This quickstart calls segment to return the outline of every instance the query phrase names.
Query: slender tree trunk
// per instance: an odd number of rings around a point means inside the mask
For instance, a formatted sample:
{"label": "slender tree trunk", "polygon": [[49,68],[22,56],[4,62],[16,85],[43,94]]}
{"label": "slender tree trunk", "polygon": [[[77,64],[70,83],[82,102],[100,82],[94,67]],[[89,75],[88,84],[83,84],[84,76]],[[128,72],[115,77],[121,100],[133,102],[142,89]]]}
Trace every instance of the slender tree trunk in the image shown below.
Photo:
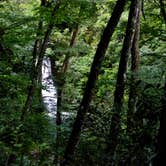
{"label": "slender tree trunk", "polygon": [[[73,47],[75,45],[77,34],[78,36],[79,29],[79,25],[77,24],[75,29],[73,30],[71,39],[70,43],[70,47]],[[66,55],[65,59],[62,66],[62,73],[66,73],[66,72],[68,68],[70,56],[68,55]]]}
{"label": "slender tree trunk", "polygon": [[[42,42],[39,38],[40,35],[42,30],[43,24],[43,23],[44,22],[40,21],[39,20],[38,27],[36,35],[36,38],[33,49],[32,56],[32,67],[31,71],[33,71],[30,73],[33,73],[34,73],[37,60],[37,56],[40,48],[41,46],[41,42]],[[31,77],[31,84],[28,88],[28,93],[27,97],[26,102],[22,110],[21,118],[20,118],[22,122],[24,119],[26,111],[28,112],[33,99],[33,95],[35,92],[35,87],[36,81],[33,77],[35,76],[32,74]],[[16,156],[12,154],[11,154],[9,158],[13,158],[13,161],[10,161],[12,165],[14,163],[17,158],[17,156]],[[41,6],[45,6],[46,2],[45,0],[41,0]],[[18,136],[18,141],[19,143],[20,139]],[[22,155],[23,157],[23,154]]]}
{"label": "slender tree trunk", "polygon": [[136,107],[138,95],[138,90],[136,84],[138,76],[139,67],[140,63],[139,47],[139,43],[140,25],[141,7],[141,0],[140,0],[138,8],[139,11],[138,12],[136,27],[136,28],[132,45],[131,52],[131,78],[130,89],[129,96],[128,107],[127,124],[128,133],[130,134],[131,133],[130,129],[134,127],[133,126],[134,123],[132,118],[134,113],[136,112]]}
{"label": "slender tree trunk", "polygon": [[[61,103],[62,99],[63,89],[65,82],[64,78],[63,80],[60,80],[61,83],[59,84],[58,89],[58,93],[57,108],[56,121],[57,127],[57,131],[56,146],[56,150],[58,149],[60,145],[59,144],[61,138],[60,135],[60,126],[62,123],[61,110],[60,112],[61,107]],[[79,28],[78,24],[77,24],[75,29],[74,29],[72,33],[70,42],[69,46],[72,47],[74,46],[76,42],[76,38],[78,34]],[[63,63],[61,74],[63,76],[65,75],[68,69],[69,62],[70,56],[68,55],[67,54]],[[59,157],[57,153],[56,153],[54,157],[54,158],[53,164],[57,164],[61,161],[59,161]]]}
{"label": "slender tree trunk", "polygon": [[[72,47],[75,45],[77,34],[78,36],[79,28],[79,24],[78,22],[75,26],[74,31],[73,29],[72,35],[69,46]],[[65,59],[62,66],[62,73],[66,73],[66,72],[68,68],[70,56],[68,55],[66,55]],[[80,10],[78,16],[79,17],[80,17],[82,13],[82,9],[83,11],[84,9],[83,5],[80,6]]]}
{"label": "slender tree trunk", "polygon": [[166,3],[165,4],[163,0],[158,0],[160,1],[160,5],[161,13],[164,19],[164,20],[166,24],[166,13],[165,9]]}
{"label": "slender tree trunk", "polygon": [[160,125],[158,137],[158,141],[157,154],[154,160],[153,165],[154,166],[165,166],[166,164],[166,82],[165,80],[164,93],[162,101],[162,106],[160,114]]}
{"label": "slender tree trunk", "polygon": [[61,79],[58,78],[61,76],[57,76],[58,74],[58,69],[56,67],[55,60],[51,58],[50,61],[51,59],[51,68],[53,76],[57,78],[55,82],[57,84],[55,85],[57,88],[57,108],[56,121],[57,127],[59,124],[60,126],[62,122],[61,118],[60,109],[59,109],[61,105],[61,96],[60,98],[61,94],[61,88],[62,82],[61,84]]}
{"label": "slender tree trunk", "polygon": [[116,4],[111,17],[104,31],[95,54],[94,59],[92,64],[91,69],[86,86],[82,100],[80,105],[78,109],[77,115],[73,126],[72,132],[70,136],[69,141],[66,148],[63,163],[62,161],[61,166],[65,166],[68,165],[75,151],[81,132],[82,126],[83,128],[83,124],[85,117],[85,115],[89,108],[89,105],[91,101],[93,93],[98,77],[101,68],[101,64],[104,58],[109,42],[118,23],[121,15],[124,9],[126,2],[125,0],[118,0]]}
{"label": "slender tree trunk", "polygon": [[[37,57],[39,53],[40,47],[41,49],[42,41],[43,40],[39,39],[43,28],[43,22],[41,21],[39,21],[38,25],[38,29],[36,35],[36,39],[34,44],[32,56],[33,56],[32,71],[34,71],[37,63],[38,57]],[[41,7],[45,7],[47,4],[46,0],[41,0]]]}
{"label": "slender tree trunk", "polygon": [[[60,125],[61,123],[61,115],[60,111],[62,98],[63,90],[63,89],[65,82],[64,78],[61,79],[60,77],[60,82],[58,88],[58,94],[57,109],[57,124]],[[77,36],[78,34],[79,28],[78,24],[77,24],[75,29],[74,29],[72,33],[70,42],[69,46],[72,47],[75,45]],[[63,63],[62,68],[61,74],[60,76],[64,77],[68,69],[69,61],[70,57],[71,56],[67,55],[66,56]]]}
{"label": "slender tree trunk", "polygon": [[34,93],[35,95],[36,86],[38,79],[38,75],[41,75],[41,66],[44,54],[45,54],[45,50],[46,50],[50,35],[51,35],[52,30],[54,26],[54,22],[52,20],[54,19],[56,12],[59,8],[61,0],[59,0],[56,4],[52,12],[51,17],[53,19],[51,19],[46,32],[45,33],[43,41],[41,45],[41,48],[39,49],[38,60],[36,66],[35,66],[33,71],[32,72],[32,79],[31,86],[29,88],[27,99],[24,107],[22,111],[21,119],[22,121],[25,117],[25,115],[30,109],[32,104]]}
{"label": "slender tree trunk", "polygon": [[123,98],[125,87],[125,74],[126,76],[128,58],[131,51],[132,44],[136,26],[136,19],[138,15],[139,3],[140,0],[132,0],[131,2],[130,9],[126,31],[125,39],[124,40],[123,47],[121,52],[121,56],[119,66],[117,77],[117,81],[114,96],[114,103],[112,113],[111,124],[110,129],[110,133],[108,147],[108,152],[110,159],[112,159],[115,152],[116,148],[120,141],[121,120],[121,116],[123,109]]}
{"label": "slender tree trunk", "polygon": [[13,166],[14,163],[17,158],[17,156],[13,153],[14,154],[11,153],[8,158],[5,164],[5,166]]}

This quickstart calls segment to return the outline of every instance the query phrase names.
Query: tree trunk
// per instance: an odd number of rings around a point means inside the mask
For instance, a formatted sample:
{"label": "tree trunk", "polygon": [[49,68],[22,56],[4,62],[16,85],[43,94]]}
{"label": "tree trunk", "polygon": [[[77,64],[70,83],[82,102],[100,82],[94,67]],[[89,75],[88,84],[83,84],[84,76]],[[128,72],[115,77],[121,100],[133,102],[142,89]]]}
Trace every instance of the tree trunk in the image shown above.
{"label": "tree trunk", "polygon": [[51,17],[53,19],[51,19],[46,32],[45,31],[44,39],[41,45],[41,48],[39,49],[38,60],[36,66],[35,66],[33,71],[32,72],[32,79],[31,84],[29,88],[27,99],[24,107],[23,108],[21,118],[22,121],[25,117],[25,115],[30,109],[32,104],[34,93],[35,95],[36,85],[38,80],[38,76],[41,75],[41,66],[44,54],[45,54],[45,50],[46,50],[50,35],[51,35],[52,30],[54,26],[54,22],[52,20],[54,19],[56,12],[59,8],[61,0],[59,0],[56,4],[52,12]]}
{"label": "tree trunk", "polygon": [[136,22],[136,28],[132,45],[131,52],[131,74],[130,89],[129,96],[128,107],[127,122],[127,126],[128,132],[130,135],[131,131],[130,129],[134,127],[133,126],[134,123],[132,119],[133,115],[136,111],[137,98],[138,94],[138,90],[136,84],[138,76],[139,67],[140,63],[139,46],[139,42],[140,26],[141,8],[141,0],[140,0],[138,9],[139,11]]}
{"label": "tree trunk", "polygon": [[[32,52],[33,57],[32,70],[33,71],[34,71],[36,66],[38,57],[37,56],[39,53],[40,47],[41,49],[42,40],[40,39],[39,38],[41,34],[43,27],[43,23],[44,22],[40,21],[39,20],[38,27],[36,35],[36,38],[33,49],[33,54]],[[45,7],[47,3],[46,0],[41,0],[41,7]]]}
{"label": "tree trunk", "polygon": [[[63,89],[65,82],[64,78],[58,78],[60,79],[58,87],[58,94],[57,107],[56,122],[57,126],[57,130],[56,147],[56,152],[57,150],[58,149],[60,145],[59,144],[61,138],[60,135],[60,126],[62,123],[61,110],[60,112],[61,106],[62,97],[63,93]],[[69,46],[72,47],[74,46],[76,42],[76,38],[78,34],[79,28],[78,24],[77,24],[75,29],[74,29],[72,33],[70,42]],[[64,77],[64,76],[66,73],[68,69],[69,61],[70,57],[71,56],[67,55],[66,56],[63,63],[62,70],[60,76]],[[53,164],[58,164],[60,162],[59,157],[57,152],[54,156],[54,159]]]}
{"label": "tree trunk", "polygon": [[161,13],[164,19],[164,20],[166,24],[166,14],[165,7],[166,5],[163,0],[160,0],[160,5]]}
{"label": "tree trunk", "polygon": [[92,64],[91,69],[86,86],[82,100],[80,105],[78,109],[77,115],[73,126],[72,132],[70,136],[69,141],[66,148],[63,163],[62,161],[61,166],[65,166],[68,165],[71,159],[72,158],[76,148],[76,146],[78,142],[85,117],[85,115],[89,108],[89,105],[91,101],[93,93],[98,77],[101,68],[101,64],[104,58],[109,42],[118,23],[121,15],[124,9],[124,8],[126,1],[124,0],[118,0],[116,4],[111,17],[104,31],[95,54],[94,59]]}
{"label": "tree trunk", "polygon": [[[61,114],[59,110],[60,110],[61,106],[62,97],[63,93],[63,88],[65,83],[65,79],[63,78],[61,79],[62,78],[58,78],[60,79],[58,88],[58,94],[57,109],[57,121],[58,123],[56,124],[60,125],[61,123],[61,119],[60,121]],[[66,55],[62,66],[62,70],[60,76],[65,77],[66,71],[67,73],[69,62],[70,56],[68,55]],[[78,24],[77,24],[75,29],[74,29],[72,33],[70,42],[69,46],[72,47],[75,45],[77,36],[78,34],[79,28]]]}
{"label": "tree trunk", "polygon": [[[35,70],[38,59],[38,54],[40,49],[42,45],[42,40],[40,39],[39,38],[40,35],[43,27],[43,22],[41,21],[39,21],[38,28],[36,36],[36,38],[33,49],[32,56],[33,60],[32,61],[32,71],[31,69],[32,73],[36,73],[35,72]],[[28,112],[32,103],[33,97],[34,92],[35,94],[35,88],[36,90],[35,86],[37,79],[38,78],[35,78],[34,74],[32,74],[31,77],[31,84],[28,89],[28,94],[25,105],[24,106],[23,111],[21,117],[22,121],[24,118],[24,114],[25,114],[24,110],[26,110],[26,112]],[[45,0],[41,0],[41,6],[45,6],[46,3]]]}
{"label": "tree trunk", "polygon": [[166,82],[165,80],[164,93],[162,101],[162,106],[160,116],[160,125],[158,137],[158,141],[157,154],[154,160],[153,166],[165,166],[166,164]]}
{"label": "tree trunk", "polygon": [[[70,43],[70,47],[73,47],[75,45],[77,34],[78,36],[79,29],[79,25],[77,24],[75,29],[73,30],[71,39]],[[66,72],[68,68],[70,56],[68,55],[66,55],[65,59],[62,66],[62,73],[66,73]]]}
{"label": "tree trunk", "polygon": [[128,58],[131,51],[132,44],[136,26],[136,19],[138,15],[139,0],[132,0],[131,2],[130,9],[126,31],[125,39],[124,40],[123,47],[121,52],[121,56],[119,66],[117,77],[117,81],[114,96],[114,103],[112,113],[111,124],[110,129],[110,133],[108,147],[108,152],[110,159],[112,159],[115,152],[116,148],[119,143],[120,139],[121,119],[121,114],[123,110],[123,98],[125,87],[125,74],[126,76]]}

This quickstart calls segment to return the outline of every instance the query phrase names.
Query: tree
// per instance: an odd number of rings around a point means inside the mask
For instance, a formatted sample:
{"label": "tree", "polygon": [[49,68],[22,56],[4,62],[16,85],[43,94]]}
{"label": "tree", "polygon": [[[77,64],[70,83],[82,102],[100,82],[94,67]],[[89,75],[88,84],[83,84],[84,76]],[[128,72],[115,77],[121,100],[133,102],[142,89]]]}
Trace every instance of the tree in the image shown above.
{"label": "tree", "polygon": [[73,156],[74,152],[80,136],[84,121],[85,116],[89,108],[89,105],[91,101],[93,93],[100,70],[102,61],[103,61],[104,56],[110,40],[115,29],[117,25],[124,8],[126,1],[122,0],[118,0],[115,6],[111,17],[104,31],[95,54],[94,59],[92,64],[91,69],[86,86],[82,100],[77,112],[77,114],[73,127],[65,152],[64,159],[64,161],[60,164],[64,166],[68,164]]}
{"label": "tree", "polygon": [[130,134],[130,128],[132,128],[133,124],[134,123],[132,119],[133,115],[136,111],[137,110],[136,106],[138,98],[138,91],[137,84],[136,84],[138,80],[137,80],[139,69],[140,62],[139,47],[139,43],[140,25],[141,7],[141,2],[140,0],[138,8],[139,12],[136,19],[136,27],[134,36],[131,51],[131,78],[130,89],[129,96],[128,107],[127,124],[127,128],[129,129],[128,133]]}
{"label": "tree", "polygon": [[164,19],[164,20],[166,24],[166,17],[165,4],[163,0],[159,0],[160,4],[161,13]]}
{"label": "tree", "polygon": [[165,85],[163,89],[164,90],[164,94],[162,98],[162,107],[160,113],[160,126],[158,135],[157,150],[157,154],[154,159],[153,164],[155,166],[159,166],[157,165],[164,166],[166,162],[165,163],[166,145],[166,131],[165,133],[166,129],[166,83],[165,81]]}
{"label": "tree", "polygon": [[121,123],[121,115],[123,111],[123,98],[125,87],[126,74],[127,68],[128,58],[131,51],[131,49],[135,32],[136,26],[136,20],[138,16],[139,6],[139,0],[132,0],[131,2],[130,9],[126,31],[125,37],[121,53],[120,61],[118,71],[117,77],[117,81],[114,96],[114,103],[112,113],[111,123],[110,130],[109,141],[108,145],[109,157],[112,159],[115,153],[117,145],[120,143]]}
{"label": "tree", "polygon": [[[156,0],[142,1],[144,5],[143,9],[145,18],[141,19],[141,29],[140,36],[137,28],[138,24],[136,20],[136,27],[129,52],[132,58],[128,58],[128,68],[125,73],[128,78],[124,80],[125,90],[123,96],[119,122],[117,125],[120,128],[117,134],[115,150],[111,149],[109,145],[114,135],[110,132],[111,118],[116,110],[112,109],[114,105],[114,98],[119,61],[125,35],[125,31],[128,20],[128,8],[132,1],[126,1],[127,5],[121,17],[111,38],[107,51],[103,53],[103,48],[107,42],[108,33],[102,38],[103,44],[97,45],[104,30],[117,1],[109,0],[102,1],[86,0],[62,0],[53,20],[51,14],[56,4],[57,0],[5,0],[0,0],[0,6],[0,109],[0,165],[60,165],[60,161],[63,160],[65,149],[73,126],[74,118],[78,110],[80,110],[72,139],[68,148],[74,148],[74,152],[68,160],[69,165],[75,166],[104,165],[152,165],[152,159],[154,165],[162,165],[161,160],[164,164],[165,142],[165,110],[165,68],[166,70],[165,45],[165,24],[162,12],[165,6],[164,0]],[[48,113],[47,108],[41,100],[45,98],[40,94],[42,86],[40,82],[41,72],[40,66],[37,72],[38,55],[51,58],[52,76],[51,84],[55,80],[55,90],[61,90],[60,84],[63,85],[63,89],[62,100],[57,99],[61,106],[57,111],[55,106],[56,116],[57,124]],[[48,25],[54,21],[54,26],[49,37],[44,54],[40,54],[41,49],[48,26]],[[32,94],[33,98],[29,100],[28,110],[20,121],[21,114],[27,98],[30,85],[36,85]],[[98,47],[98,55],[94,62],[93,69],[86,88],[89,72],[96,50]],[[76,44],[72,46],[74,38],[74,32],[79,24],[79,32],[76,36]],[[63,123],[57,119],[59,110],[63,115]],[[115,18],[108,31],[112,31]],[[141,63],[138,59],[138,52],[141,56]],[[34,83],[32,82],[34,77],[33,72],[36,72]],[[138,50],[138,34],[140,37]],[[52,100],[47,101],[52,105]],[[62,112],[67,112],[66,117]],[[47,92],[51,92],[51,88]]]}

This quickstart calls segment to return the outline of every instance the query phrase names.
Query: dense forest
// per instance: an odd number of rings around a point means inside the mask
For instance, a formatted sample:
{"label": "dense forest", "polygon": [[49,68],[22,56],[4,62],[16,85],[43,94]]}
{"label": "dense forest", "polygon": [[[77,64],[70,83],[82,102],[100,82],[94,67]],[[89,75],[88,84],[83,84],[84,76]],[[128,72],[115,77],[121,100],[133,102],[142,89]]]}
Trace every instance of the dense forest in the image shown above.
{"label": "dense forest", "polygon": [[166,0],[0,0],[0,166],[7,166],[166,166],[166,161],[166,7]]}

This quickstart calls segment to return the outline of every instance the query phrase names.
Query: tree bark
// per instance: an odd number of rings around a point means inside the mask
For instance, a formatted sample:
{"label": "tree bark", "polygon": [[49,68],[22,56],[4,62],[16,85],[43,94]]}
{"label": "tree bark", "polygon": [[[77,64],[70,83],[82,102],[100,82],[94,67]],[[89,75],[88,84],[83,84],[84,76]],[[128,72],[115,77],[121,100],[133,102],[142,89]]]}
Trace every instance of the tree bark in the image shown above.
{"label": "tree bark", "polygon": [[166,160],[165,162],[166,156],[166,82],[165,80],[164,93],[162,101],[162,106],[160,114],[160,125],[158,137],[158,141],[157,154],[153,162],[153,166],[165,166],[166,164]]}
{"label": "tree bark", "polygon": [[108,147],[109,160],[112,160],[115,153],[116,148],[120,141],[121,120],[121,114],[123,110],[123,98],[125,87],[125,74],[126,76],[128,58],[131,51],[132,44],[136,26],[136,19],[138,15],[138,9],[139,5],[138,5],[140,0],[132,0],[131,2],[130,9],[127,26],[126,31],[126,33],[122,49],[121,54],[120,60],[117,77],[117,81],[115,90],[114,95],[114,103],[112,113],[111,124],[110,129],[110,133]]}
{"label": "tree bark", "polygon": [[130,129],[134,127],[133,126],[134,123],[132,119],[133,115],[136,111],[136,107],[138,95],[138,89],[136,84],[138,76],[139,67],[140,63],[139,46],[139,42],[140,26],[141,8],[141,0],[140,0],[138,8],[138,14],[136,22],[136,28],[132,45],[131,52],[131,74],[130,89],[129,96],[128,107],[127,122],[127,126],[128,132],[130,135],[131,131]]}
{"label": "tree bark", "polygon": [[125,0],[118,0],[116,4],[111,17],[104,31],[95,54],[88,79],[84,93],[80,106],[79,106],[77,114],[73,127],[69,140],[69,141],[66,148],[63,163],[62,161],[61,166],[65,166],[68,165],[75,151],[81,132],[86,113],[88,111],[91,100],[92,99],[93,91],[95,87],[98,77],[101,68],[101,64],[104,58],[109,42],[118,23],[121,15],[124,9],[126,2]]}
{"label": "tree bark", "polygon": [[164,19],[164,20],[166,24],[166,14],[165,7],[166,5],[163,0],[160,0],[160,5],[161,13]]}
{"label": "tree bark", "polygon": [[[75,45],[77,34],[78,36],[79,29],[79,25],[77,24],[75,29],[73,30],[71,39],[70,44],[69,46],[72,47]],[[66,56],[63,63],[62,68],[62,73],[66,73],[66,72],[68,68],[70,56],[68,55],[66,55]]]}
{"label": "tree bark", "polygon": [[[37,79],[34,75],[36,66],[36,63],[37,65],[39,51],[42,45],[42,40],[40,39],[39,38],[40,35],[43,27],[43,22],[41,21],[39,21],[38,25],[38,29],[36,34],[36,38],[33,49],[32,56],[33,60],[32,58],[32,68],[31,72],[32,70],[31,80],[31,84],[28,89],[28,94],[25,105],[24,106],[21,117],[22,121],[23,120],[25,115],[24,116],[25,112],[24,111],[28,112],[31,106],[33,98],[33,94],[35,93],[36,85],[35,86]],[[45,6],[46,4],[46,0],[41,0],[41,7]]]}

